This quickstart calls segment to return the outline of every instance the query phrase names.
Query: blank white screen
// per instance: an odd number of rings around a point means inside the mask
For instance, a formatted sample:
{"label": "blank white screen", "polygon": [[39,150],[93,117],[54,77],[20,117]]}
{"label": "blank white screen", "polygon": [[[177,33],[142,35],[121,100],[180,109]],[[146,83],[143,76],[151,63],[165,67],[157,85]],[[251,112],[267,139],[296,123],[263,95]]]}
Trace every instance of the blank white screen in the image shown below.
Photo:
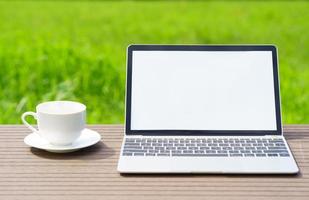
{"label": "blank white screen", "polygon": [[272,55],[272,51],[133,51],[132,66],[132,87],[131,110],[131,129],[134,130],[276,130],[276,122]]}

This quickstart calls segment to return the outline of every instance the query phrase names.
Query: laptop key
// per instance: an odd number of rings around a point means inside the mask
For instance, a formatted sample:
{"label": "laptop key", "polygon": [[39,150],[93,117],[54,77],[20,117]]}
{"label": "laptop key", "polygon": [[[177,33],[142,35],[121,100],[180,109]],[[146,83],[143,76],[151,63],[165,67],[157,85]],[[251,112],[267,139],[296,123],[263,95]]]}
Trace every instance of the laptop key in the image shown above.
{"label": "laptop key", "polygon": [[124,149],[142,149],[142,146],[124,146]]}
{"label": "laptop key", "polygon": [[145,153],[148,151],[146,150],[131,149],[128,149],[127,151],[125,148],[123,152],[130,153]]}
{"label": "laptop key", "polygon": [[279,156],[282,157],[289,157],[291,155],[287,154],[284,154],[280,153]]}
{"label": "laptop key", "polygon": [[281,146],[283,147],[279,146],[281,147],[268,147],[269,150],[286,150],[287,149],[286,146]]}
{"label": "laptop key", "polygon": [[252,152],[248,150],[241,150],[240,153],[244,153],[248,154]]}
{"label": "laptop key", "polygon": [[252,150],[252,153],[263,153],[262,150]]}
{"label": "laptop key", "polygon": [[130,153],[125,153],[125,152],[121,155],[126,156],[132,156],[134,154]]}
{"label": "laptop key", "polygon": [[194,153],[197,154],[201,154],[206,153],[202,150],[195,150]]}
{"label": "laptop key", "polygon": [[267,154],[268,157],[278,157],[278,154]]}
{"label": "laptop key", "polygon": [[259,143],[254,143],[253,146],[263,146],[263,144]]}
{"label": "laptop key", "polygon": [[257,153],[259,154],[255,154],[257,158],[258,157],[266,157],[266,154],[262,153]]}
{"label": "laptop key", "polygon": [[155,148],[147,146],[146,146],[142,149],[149,150],[153,150]]}
{"label": "laptop key", "polygon": [[244,154],[237,153],[233,153],[229,155],[231,156],[229,157],[242,157],[243,155]]}
{"label": "laptop key", "polygon": [[237,150],[235,150],[237,151],[233,150],[230,150],[229,153],[232,154],[230,153],[235,154],[237,154],[241,152]]}
{"label": "laptop key", "polygon": [[170,156],[170,154],[164,153],[158,153],[157,156]]}
{"label": "laptop key", "polygon": [[255,155],[251,153],[245,153],[244,156],[247,157],[254,157]]}
{"label": "laptop key", "polygon": [[134,156],[144,156],[144,153],[134,153]]}
{"label": "laptop key", "polygon": [[166,148],[162,147],[155,147],[155,150],[164,150]]}
{"label": "laptop key", "polygon": [[288,151],[286,150],[264,150],[264,153],[288,153]]}
{"label": "laptop key", "polygon": [[127,142],[126,141],[125,146],[139,146],[141,144],[139,143],[135,143],[129,142],[131,143]]}

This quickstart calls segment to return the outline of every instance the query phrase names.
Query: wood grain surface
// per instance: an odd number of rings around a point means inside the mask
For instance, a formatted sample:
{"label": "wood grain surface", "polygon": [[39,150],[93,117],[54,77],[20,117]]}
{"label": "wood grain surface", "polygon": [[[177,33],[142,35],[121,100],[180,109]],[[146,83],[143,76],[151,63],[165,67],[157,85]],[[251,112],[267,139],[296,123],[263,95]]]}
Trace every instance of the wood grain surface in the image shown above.
{"label": "wood grain surface", "polygon": [[28,147],[23,143],[23,139],[30,131],[23,126],[15,125],[5,125],[0,127],[0,199],[6,200],[11,199],[58,199],[100,199],[104,200],[109,199],[183,199],[303,199],[309,200],[309,125],[289,125],[284,127],[285,135],[297,161],[301,172],[297,175],[180,175],[120,175],[116,170],[123,133],[123,125],[93,125],[88,127],[102,134],[102,140],[94,146],[75,152],[67,154],[55,154]]}

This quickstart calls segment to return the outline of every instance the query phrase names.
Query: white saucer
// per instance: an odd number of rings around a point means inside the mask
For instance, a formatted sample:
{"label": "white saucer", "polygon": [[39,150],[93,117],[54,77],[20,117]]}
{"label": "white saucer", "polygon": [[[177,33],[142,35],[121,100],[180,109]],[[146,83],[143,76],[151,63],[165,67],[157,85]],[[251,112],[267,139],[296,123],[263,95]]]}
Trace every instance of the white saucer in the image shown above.
{"label": "white saucer", "polygon": [[98,133],[92,130],[88,129],[84,129],[80,137],[70,145],[62,146],[56,146],[51,144],[41,137],[36,133],[32,133],[25,137],[24,140],[25,143],[30,146],[33,147],[55,153],[66,153],[76,151],[82,148],[88,147],[95,144],[101,140],[101,135]]}

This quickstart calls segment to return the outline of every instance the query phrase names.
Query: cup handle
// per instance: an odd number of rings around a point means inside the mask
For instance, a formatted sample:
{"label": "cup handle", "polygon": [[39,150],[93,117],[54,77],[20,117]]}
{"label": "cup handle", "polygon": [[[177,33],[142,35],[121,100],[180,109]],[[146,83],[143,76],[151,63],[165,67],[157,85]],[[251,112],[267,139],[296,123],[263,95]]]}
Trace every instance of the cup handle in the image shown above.
{"label": "cup handle", "polygon": [[35,117],[33,118],[37,120],[37,113],[33,112],[27,112],[23,113],[21,117],[22,121],[28,128],[34,132],[36,132],[37,134],[38,130],[36,129],[27,122],[26,119],[27,116],[31,116]]}

